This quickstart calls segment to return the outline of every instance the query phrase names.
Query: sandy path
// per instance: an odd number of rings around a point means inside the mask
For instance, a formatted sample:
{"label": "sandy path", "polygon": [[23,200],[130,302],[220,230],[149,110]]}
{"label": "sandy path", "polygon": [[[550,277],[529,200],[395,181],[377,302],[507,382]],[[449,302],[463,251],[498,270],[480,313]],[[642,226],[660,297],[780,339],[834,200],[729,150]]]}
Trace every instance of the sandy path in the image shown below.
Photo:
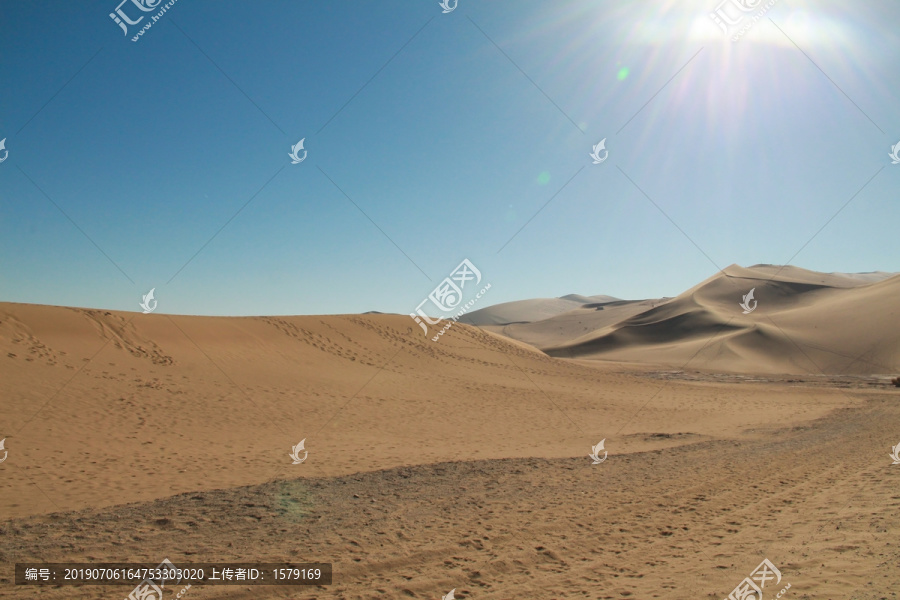
{"label": "sandy path", "polygon": [[[900,404],[893,395],[867,393],[871,400],[861,407],[842,410],[800,427],[762,431],[744,440],[705,441],[668,449],[615,456],[594,467],[586,457],[547,459],[536,458],[458,462],[389,469],[338,477],[282,481],[246,488],[189,494],[155,502],[48,517],[33,517],[4,524],[3,563],[30,559],[157,560],[166,555],[176,564],[190,560],[315,560],[335,563],[335,585],[317,589],[210,587],[190,589],[191,598],[438,598],[454,587],[458,598],[722,598],[765,557],[771,559],[791,586],[786,598],[896,598],[900,585],[900,557],[895,534],[900,528],[900,467],[890,465],[888,442],[898,435]],[[117,588],[82,588],[70,596],[64,589],[46,590],[40,597],[105,598],[123,596]],[[33,597],[27,589],[10,589],[4,581],[4,597]]]}

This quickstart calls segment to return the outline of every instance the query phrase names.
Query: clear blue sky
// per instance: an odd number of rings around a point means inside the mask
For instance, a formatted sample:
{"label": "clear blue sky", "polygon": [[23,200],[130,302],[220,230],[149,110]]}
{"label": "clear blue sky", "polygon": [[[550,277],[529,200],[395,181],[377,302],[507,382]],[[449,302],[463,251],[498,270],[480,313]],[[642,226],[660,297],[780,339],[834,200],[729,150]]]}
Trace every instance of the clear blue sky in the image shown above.
{"label": "clear blue sky", "polygon": [[[887,155],[900,138],[900,4],[892,0],[853,2],[780,0],[736,43],[708,17],[719,1],[459,0],[456,10],[444,15],[437,0],[231,1],[179,0],[135,43],[109,18],[119,0],[84,2],[4,2],[0,7],[0,134],[10,155],[0,166],[0,300],[139,311],[140,296],[155,287],[159,313],[224,315],[410,312],[464,258],[470,259],[493,287],[478,305],[575,293],[638,298],[676,295],[729,264],[786,263],[822,271],[900,271],[900,169]],[[590,148],[605,137],[608,160],[592,165]],[[304,137],[307,160],[292,165],[287,153]],[[129,0],[122,8],[133,19],[142,14]]]}

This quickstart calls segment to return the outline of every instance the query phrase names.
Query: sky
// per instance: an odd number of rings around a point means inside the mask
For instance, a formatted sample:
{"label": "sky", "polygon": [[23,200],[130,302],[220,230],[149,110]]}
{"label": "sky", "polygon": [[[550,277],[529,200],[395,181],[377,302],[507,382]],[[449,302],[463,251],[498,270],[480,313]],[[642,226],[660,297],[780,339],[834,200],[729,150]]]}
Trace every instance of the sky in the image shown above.
{"label": "sky", "polygon": [[[0,301],[136,311],[151,288],[158,313],[212,315],[410,313],[466,258],[490,287],[474,308],[525,298],[604,294],[629,299],[674,296],[731,264],[788,264],[825,272],[900,271],[900,167],[888,156],[900,139],[900,5],[895,1],[744,0],[752,9],[742,13],[735,0],[630,2],[619,0],[447,0],[447,13],[437,0],[259,0],[176,0],[164,13],[161,0],[93,0],[86,2],[3,2],[0,6],[0,172]],[[119,26],[110,16],[117,9],[136,25]],[[711,13],[734,23],[719,26]]]}

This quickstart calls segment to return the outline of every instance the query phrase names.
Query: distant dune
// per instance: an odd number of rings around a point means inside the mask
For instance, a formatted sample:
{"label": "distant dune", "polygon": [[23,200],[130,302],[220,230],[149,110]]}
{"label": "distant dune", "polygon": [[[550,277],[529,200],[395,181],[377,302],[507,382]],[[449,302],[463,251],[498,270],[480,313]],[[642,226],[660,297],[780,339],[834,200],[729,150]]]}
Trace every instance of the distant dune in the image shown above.
{"label": "distant dune", "polygon": [[460,318],[461,322],[477,326],[492,325],[505,325],[513,323],[528,323],[545,319],[591,304],[605,303],[620,300],[610,296],[594,296],[588,297],[575,294],[557,298],[532,299],[502,303],[474,311],[464,315]]}
{"label": "distant dune", "polygon": [[[895,371],[900,361],[900,335],[889,324],[896,320],[900,277],[891,273],[820,273],[795,267],[759,265],[748,268],[732,265],[698,285],[671,299],[609,302],[587,305],[529,322],[481,324],[485,329],[528,343],[555,357],[596,359],[694,367],[729,372],[861,374],[887,374]],[[740,305],[743,296],[754,290],[755,309],[746,315]]]}

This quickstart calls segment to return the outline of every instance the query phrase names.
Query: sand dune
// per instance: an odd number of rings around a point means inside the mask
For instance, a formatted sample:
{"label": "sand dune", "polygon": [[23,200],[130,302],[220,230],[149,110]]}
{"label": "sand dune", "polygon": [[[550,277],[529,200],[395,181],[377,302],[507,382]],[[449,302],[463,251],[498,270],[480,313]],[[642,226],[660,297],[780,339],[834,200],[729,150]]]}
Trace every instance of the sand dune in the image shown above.
{"label": "sand dune", "polygon": [[[732,372],[859,374],[886,374],[895,371],[900,360],[900,336],[885,326],[896,318],[897,295],[900,290],[900,276],[882,273],[849,275],[817,273],[793,267],[762,265],[746,268],[733,265],[674,298],[654,301],[612,303],[590,308],[586,307],[534,322],[488,329],[529,343],[552,356],[640,362]],[[743,296],[754,290],[755,309],[746,315],[740,305]]]}
{"label": "sand dune", "polygon": [[575,294],[571,294],[557,298],[551,298],[533,299],[501,303],[463,315],[459,321],[469,324],[480,326],[490,326],[505,325],[513,323],[526,323],[546,319],[573,310],[581,308],[587,305],[612,302],[620,300],[610,296],[583,296]]}
{"label": "sand dune", "polygon": [[503,335],[524,342],[537,348],[544,349],[567,343],[598,329],[619,323],[632,316],[664,303],[666,299],[660,300],[641,300],[633,301],[623,300],[600,303],[588,303],[571,310],[546,318],[531,322],[515,322],[503,325],[493,325],[487,324],[479,325],[482,329]]}

